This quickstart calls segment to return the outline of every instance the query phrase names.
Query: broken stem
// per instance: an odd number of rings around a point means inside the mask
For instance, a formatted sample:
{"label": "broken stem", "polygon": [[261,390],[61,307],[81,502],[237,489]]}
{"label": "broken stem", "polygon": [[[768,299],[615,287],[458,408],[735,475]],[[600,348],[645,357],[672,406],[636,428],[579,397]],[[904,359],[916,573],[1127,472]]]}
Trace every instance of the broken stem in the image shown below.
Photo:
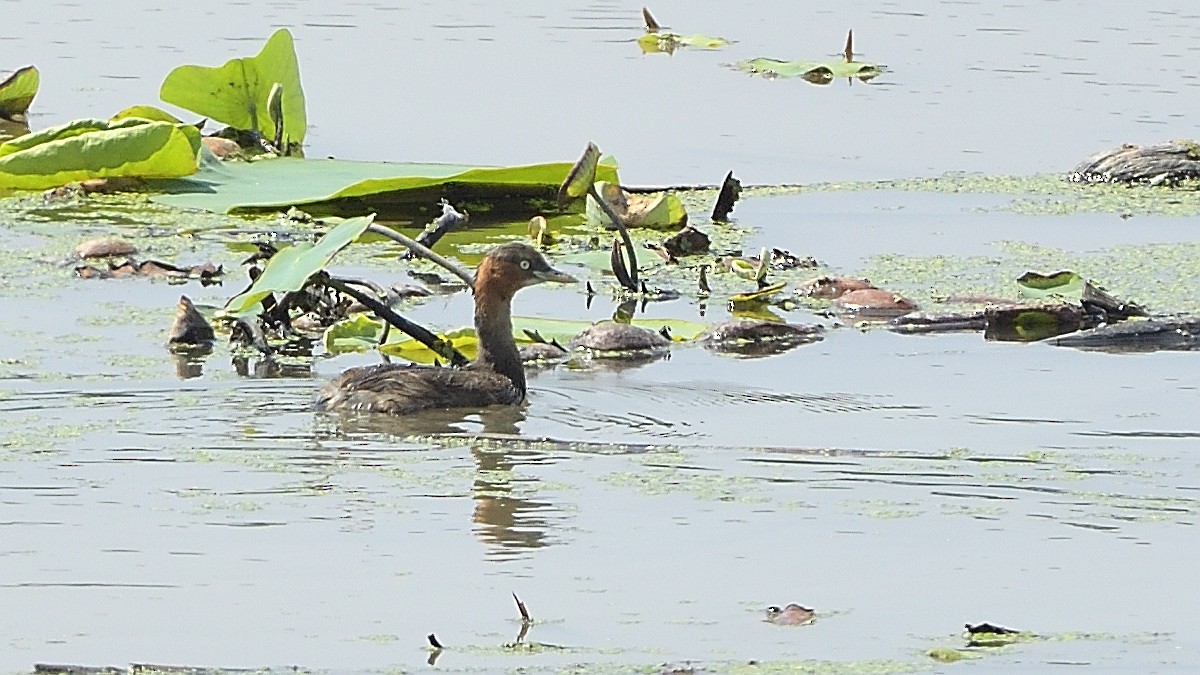
{"label": "broken stem", "polygon": [[330,286],[358,301],[370,309],[381,319],[422,343],[454,366],[459,367],[467,365],[470,361],[448,341],[436,335],[425,328],[406,319],[395,312],[384,303],[366,293],[360,291],[337,279],[330,278],[326,280]]}
{"label": "broken stem", "polygon": [[518,609],[521,616],[523,625],[528,625],[532,623],[532,620],[528,611],[525,605],[513,591],[512,595],[516,603]]}
{"label": "broken stem", "polygon": [[589,189],[590,195],[612,221],[617,228],[622,240],[624,247],[628,254],[629,260],[628,272],[632,285],[627,288],[637,291],[638,275],[638,264],[635,250],[626,226],[622,218],[615,212],[607,201],[601,197],[593,184]]}
{"label": "broken stem", "polygon": [[442,267],[456,276],[473,289],[474,275],[463,266],[444,257],[434,252],[427,247],[412,239],[391,229],[373,223],[367,227],[367,231],[375,233],[393,240],[406,247],[414,253]]}

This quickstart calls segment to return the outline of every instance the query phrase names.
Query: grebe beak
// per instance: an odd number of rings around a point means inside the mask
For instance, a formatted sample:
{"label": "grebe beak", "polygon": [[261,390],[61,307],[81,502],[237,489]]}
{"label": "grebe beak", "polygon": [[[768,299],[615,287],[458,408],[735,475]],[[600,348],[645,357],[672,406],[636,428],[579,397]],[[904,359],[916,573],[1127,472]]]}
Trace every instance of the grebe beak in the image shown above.
{"label": "grebe beak", "polygon": [[575,277],[552,268],[544,270],[536,270],[532,273],[537,282],[543,282],[548,281],[562,283],[577,283],[578,281]]}

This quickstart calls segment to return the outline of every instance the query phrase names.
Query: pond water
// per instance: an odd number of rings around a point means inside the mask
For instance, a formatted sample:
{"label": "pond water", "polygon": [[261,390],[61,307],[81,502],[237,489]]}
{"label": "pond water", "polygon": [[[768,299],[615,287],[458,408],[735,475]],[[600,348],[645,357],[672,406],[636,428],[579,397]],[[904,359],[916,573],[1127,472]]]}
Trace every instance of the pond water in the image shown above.
{"label": "pond water", "polygon": [[[150,256],[236,268],[252,235],[279,222],[152,215],[84,205],[0,210],[0,412],[0,672],[29,672],[35,663],[118,665],[141,663],[332,672],[660,672],[662,664],[711,672],[952,671],[925,651],[963,647],[962,624],[987,621],[1034,632],[1038,638],[981,656],[974,671],[1041,671],[1076,664],[1126,672],[1195,671],[1200,655],[1191,615],[1200,598],[1189,563],[1200,554],[1200,430],[1194,353],[1113,354],[984,341],[978,333],[916,337],[839,325],[820,342],[764,359],[735,359],[682,344],[665,360],[630,368],[549,369],[531,373],[528,408],[408,419],[348,419],[312,412],[313,392],[328,376],[379,357],[361,354],[296,363],[238,362],[222,344],[203,362],[178,362],[161,346],[181,291],[203,306],[219,306],[242,284],[237,271],[221,287],[176,286],[144,280],[78,281],[57,261],[87,236],[123,234]],[[574,158],[588,139],[617,156],[630,184],[713,183],[732,167],[747,183],[890,179],[956,170],[1022,174],[1067,170],[1085,155],[1111,145],[1188,136],[1200,93],[1191,65],[1200,47],[1200,16],[1191,3],[1054,2],[800,5],[666,2],[651,9],[676,31],[722,34],[739,41],[725,51],[641,56],[639,5],[616,3],[245,3],[96,5],[0,1],[0,69],[33,62],[43,71],[34,127],[156,100],[160,79],[179,62],[212,64],[254,51],[274,26],[293,28],[309,103],[311,156],[506,164]],[[886,190],[835,190],[747,197],[734,212],[750,250],[766,244],[817,257],[833,270],[866,274],[927,304],[950,284],[993,292],[1026,268],[1073,267],[1155,310],[1200,312],[1200,250],[1193,217],[1033,214],[1009,207],[1014,195]],[[720,65],[750,57],[833,58],[851,27],[863,56],[893,68],[869,85],[754,79]],[[516,314],[601,319],[614,312],[606,296],[587,306],[582,289],[533,288],[517,296]],[[386,244],[366,244],[337,270],[389,282],[404,278]],[[415,320],[448,329],[470,322],[468,296],[441,295],[411,310]],[[649,306],[646,317],[720,321],[728,311],[687,298]],[[814,625],[782,628],[763,621],[765,607],[793,602],[817,609]],[[514,591],[538,621],[521,640]],[[802,307],[783,314],[792,322],[833,322]],[[566,263],[563,268],[604,287],[602,276]],[[1170,307],[1152,306],[1164,284],[1172,288]],[[438,655],[426,650],[429,632],[448,647]]]}

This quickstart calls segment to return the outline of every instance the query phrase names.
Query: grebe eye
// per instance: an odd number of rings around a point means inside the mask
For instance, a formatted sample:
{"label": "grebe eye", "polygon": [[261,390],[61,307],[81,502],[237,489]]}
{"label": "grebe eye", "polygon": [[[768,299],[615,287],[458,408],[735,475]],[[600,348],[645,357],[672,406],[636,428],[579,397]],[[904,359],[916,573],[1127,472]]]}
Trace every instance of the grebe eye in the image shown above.
{"label": "grebe eye", "polygon": [[521,260],[519,264],[521,269],[524,270],[528,270],[530,267],[530,262],[527,260]]}

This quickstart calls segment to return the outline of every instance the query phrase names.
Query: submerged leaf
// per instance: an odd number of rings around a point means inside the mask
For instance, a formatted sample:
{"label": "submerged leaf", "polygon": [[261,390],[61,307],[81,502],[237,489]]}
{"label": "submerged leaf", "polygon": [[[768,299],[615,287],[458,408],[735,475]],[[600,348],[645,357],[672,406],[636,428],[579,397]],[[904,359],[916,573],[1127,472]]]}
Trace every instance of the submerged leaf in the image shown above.
{"label": "submerged leaf", "polygon": [[115,122],[100,120],[80,120],[19,137],[0,144],[0,188],[45,189],[87,179],[122,177],[165,178],[183,177],[197,170],[197,155],[201,144],[199,130],[194,126],[129,118]]}
{"label": "submerged leaf", "polygon": [[16,122],[18,116],[24,116],[36,95],[40,84],[40,74],[36,67],[29,65],[15,71],[0,83],[0,117]]}
{"label": "submerged leaf", "polygon": [[220,67],[188,65],[177,67],[169,73],[160,90],[160,97],[165,101],[239,129],[258,131],[264,138],[273,139],[277,134],[277,126],[271,117],[269,101],[272,89],[277,83],[282,87],[281,109],[283,116],[283,146],[302,146],[307,128],[305,102],[292,34],[282,27],[270,37],[258,55],[230,60]]}
{"label": "submerged leaf", "polygon": [[314,243],[303,242],[283,249],[271,257],[263,272],[246,291],[230,300],[224,309],[228,315],[237,316],[256,312],[262,299],[275,292],[299,291],[311,276],[324,268],[336,253],[359,237],[373,221],[374,215],[344,220]]}

